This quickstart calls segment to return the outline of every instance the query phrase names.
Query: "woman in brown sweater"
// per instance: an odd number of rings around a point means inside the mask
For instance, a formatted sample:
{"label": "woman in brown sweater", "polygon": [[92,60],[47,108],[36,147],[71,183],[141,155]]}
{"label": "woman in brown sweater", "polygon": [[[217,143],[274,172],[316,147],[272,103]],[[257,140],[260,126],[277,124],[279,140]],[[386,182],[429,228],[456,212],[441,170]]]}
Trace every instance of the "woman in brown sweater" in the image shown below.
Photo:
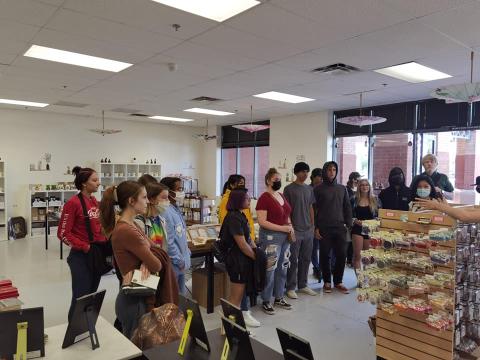
{"label": "woman in brown sweater", "polygon": [[[142,271],[142,278],[147,278],[150,274],[159,272],[162,268],[162,263],[152,252],[151,247],[155,245],[147,238],[142,230],[135,224],[134,220],[137,215],[145,213],[148,204],[147,193],[144,186],[134,181],[125,181],[115,187],[108,188],[104,193],[100,206],[102,224],[106,233],[111,235],[111,239],[116,262],[123,278],[123,285],[129,284],[132,278],[133,270],[138,269]],[[120,290],[116,300],[115,309],[117,317],[121,323],[123,332],[126,337],[131,338],[141,316],[146,313],[145,297],[126,295]],[[115,204],[121,208],[120,218],[116,221],[115,215]]]}

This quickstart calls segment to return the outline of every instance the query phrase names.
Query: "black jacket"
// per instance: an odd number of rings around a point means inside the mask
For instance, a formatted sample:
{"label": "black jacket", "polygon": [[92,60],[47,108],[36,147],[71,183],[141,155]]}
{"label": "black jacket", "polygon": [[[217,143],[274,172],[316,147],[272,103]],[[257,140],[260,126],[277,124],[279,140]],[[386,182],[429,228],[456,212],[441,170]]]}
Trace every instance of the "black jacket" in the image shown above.
{"label": "black jacket", "polygon": [[331,181],[328,180],[327,175],[327,168],[333,164],[337,169],[338,174],[338,166],[334,161],[325,163],[323,170],[323,183],[316,187],[315,186],[314,193],[318,212],[316,218],[316,227],[320,229],[335,227],[342,227],[346,226],[350,227],[352,223],[352,210],[349,196],[345,186],[336,183],[336,177]]}
{"label": "black jacket", "polygon": [[[390,172],[389,177],[389,184],[390,186],[380,192],[379,197],[380,200],[384,209],[397,210],[409,211],[410,193],[410,189],[405,184],[405,176],[402,169],[395,166]],[[392,177],[399,174],[403,175],[404,182],[400,184],[398,190],[392,182]]]}

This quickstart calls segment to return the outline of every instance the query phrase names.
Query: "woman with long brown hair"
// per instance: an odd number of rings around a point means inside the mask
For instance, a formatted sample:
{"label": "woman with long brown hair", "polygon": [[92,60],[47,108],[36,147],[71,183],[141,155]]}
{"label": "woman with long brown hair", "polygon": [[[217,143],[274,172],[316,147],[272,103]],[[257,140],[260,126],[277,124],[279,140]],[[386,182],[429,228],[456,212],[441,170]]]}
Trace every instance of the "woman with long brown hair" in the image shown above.
{"label": "woman with long brown hair", "polygon": [[[150,274],[159,272],[162,268],[162,263],[154,254],[150,248],[154,245],[140,228],[135,223],[135,217],[146,212],[148,204],[147,193],[144,186],[135,181],[125,181],[116,186],[107,188],[100,204],[100,219],[106,233],[110,235],[116,262],[123,279],[123,286],[131,283],[133,270],[138,269],[142,270],[143,278],[147,278]],[[127,295],[121,290],[116,298],[115,312],[122,326],[123,334],[130,339],[141,316],[146,313],[147,309],[144,297]],[[116,204],[121,208],[120,216],[117,221],[115,209]]]}
{"label": "woman with long brown hair", "polygon": [[360,267],[361,251],[369,249],[369,243],[370,239],[368,235],[362,233],[362,221],[374,219],[378,216],[378,210],[380,206],[379,201],[372,193],[370,184],[367,179],[360,179],[358,182],[358,188],[354,198],[353,207],[353,211],[354,223],[352,229],[352,238],[354,253],[354,269],[359,269]]}

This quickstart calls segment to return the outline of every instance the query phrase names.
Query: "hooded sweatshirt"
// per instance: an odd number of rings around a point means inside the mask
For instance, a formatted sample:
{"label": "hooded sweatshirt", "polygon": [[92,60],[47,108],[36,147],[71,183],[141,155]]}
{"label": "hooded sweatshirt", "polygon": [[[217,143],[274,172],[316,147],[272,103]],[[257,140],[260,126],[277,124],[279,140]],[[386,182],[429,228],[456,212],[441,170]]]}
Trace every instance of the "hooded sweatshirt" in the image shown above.
{"label": "hooded sweatshirt", "polygon": [[346,226],[350,227],[352,224],[352,210],[349,197],[345,186],[337,184],[336,177],[331,182],[327,177],[327,170],[330,165],[334,165],[338,172],[338,166],[336,162],[330,161],[332,162],[326,162],[323,167],[323,183],[314,188],[314,194],[318,211],[316,219],[316,227],[320,229],[336,227],[342,227]]}
{"label": "hooded sweatshirt", "polygon": [[[402,169],[398,167],[391,168],[389,175],[389,187],[381,191],[379,198],[381,202],[384,209],[409,211],[410,190],[405,184],[405,177],[404,173]],[[399,186],[398,190],[395,186],[395,178],[399,175],[403,175],[403,182],[396,185]]]}

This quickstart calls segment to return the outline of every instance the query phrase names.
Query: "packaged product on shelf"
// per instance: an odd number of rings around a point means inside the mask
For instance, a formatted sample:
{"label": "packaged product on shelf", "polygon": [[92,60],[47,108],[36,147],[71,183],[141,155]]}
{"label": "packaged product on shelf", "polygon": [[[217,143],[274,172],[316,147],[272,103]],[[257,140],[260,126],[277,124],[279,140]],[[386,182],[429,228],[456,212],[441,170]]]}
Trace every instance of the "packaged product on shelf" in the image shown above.
{"label": "packaged product on shelf", "polygon": [[379,228],[380,224],[380,220],[376,219],[371,219],[373,220],[362,220],[362,234],[367,235],[375,231]]}
{"label": "packaged product on shelf", "polygon": [[430,258],[434,264],[445,265],[449,264],[453,259],[453,257],[450,251],[448,250],[433,250],[435,251],[430,250],[429,255],[430,253]]}
{"label": "packaged product on shelf", "polygon": [[441,311],[429,315],[426,320],[427,325],[432,328],[440,331],[441,330],[448,330],[451,326],[453,324],[453,320],[452,316],[448,313],[443,311]]}
{"label": "packaged product on shelf", "polygon": [[442,228],[438,229],[433,229],[429,231],[429,236],[430,240],[442,241],[446,241],[450,240],[454,238],[454,234],[451,229],[447,228]]}

